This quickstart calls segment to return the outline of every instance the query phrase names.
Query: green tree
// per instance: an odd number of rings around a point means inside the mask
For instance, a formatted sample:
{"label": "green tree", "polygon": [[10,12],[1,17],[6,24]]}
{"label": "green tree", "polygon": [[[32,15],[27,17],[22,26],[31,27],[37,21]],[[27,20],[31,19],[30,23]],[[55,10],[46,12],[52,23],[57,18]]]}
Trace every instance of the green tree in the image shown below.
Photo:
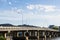
{"label": "green tree", "polygon": [[58,27],[56,26],[55,25],[52,29],[58,30]]}
{"label": "green tree", "polygon": [[2,36],[0,36],[0,40],[5,40],[7,39]]}
{"label": "green tree", "polygon": [[54,25],[49,25],[49,28],[52,29],[59,30],[59,27]]}

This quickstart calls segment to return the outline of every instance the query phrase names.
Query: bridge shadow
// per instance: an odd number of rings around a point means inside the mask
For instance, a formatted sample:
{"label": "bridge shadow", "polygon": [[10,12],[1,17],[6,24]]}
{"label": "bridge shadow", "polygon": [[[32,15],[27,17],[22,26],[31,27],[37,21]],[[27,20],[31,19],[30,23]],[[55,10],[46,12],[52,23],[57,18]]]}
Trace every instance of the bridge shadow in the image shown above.
{"label": "bridge shadow", "polygon": [[24,37],[13,37],[13,40],[26,40],[26,38]]}

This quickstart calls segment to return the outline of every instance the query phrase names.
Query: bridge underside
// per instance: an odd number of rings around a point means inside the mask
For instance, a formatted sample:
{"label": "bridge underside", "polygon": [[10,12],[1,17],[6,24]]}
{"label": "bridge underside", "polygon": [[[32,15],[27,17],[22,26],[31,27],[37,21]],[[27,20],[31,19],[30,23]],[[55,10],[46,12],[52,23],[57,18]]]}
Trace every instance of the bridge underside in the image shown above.
{"label": "bridge underside", "polygon": [[[26,40],[30,39],[28,40],[40,40],[42,38],[46,39],[48,37],[49,38],[58,37],[60,33],[58,32],[50,31],[38,30],[17,30],[15,31],[9,31],[11,32],[5,31],[0,31],[0,35],[4,36],[6,39],[7,40],[12,40],[10,39],[17,40]],[[26,35],[26,33],[27,33],[27,34]],[[28,39],[27,39],[27,38],[28,38]]]}
{"label": "bridge underside", "polygon": [[17,40],[40,40],[42,38],[46,39],[48,37],[49,38],[56,37],[60,36],[60,32],[57,30],[50,29],[46,28],[34,27],[0,27],[0,37],[1,35],[7,39],[5,40],[12,40],[10,39]]}

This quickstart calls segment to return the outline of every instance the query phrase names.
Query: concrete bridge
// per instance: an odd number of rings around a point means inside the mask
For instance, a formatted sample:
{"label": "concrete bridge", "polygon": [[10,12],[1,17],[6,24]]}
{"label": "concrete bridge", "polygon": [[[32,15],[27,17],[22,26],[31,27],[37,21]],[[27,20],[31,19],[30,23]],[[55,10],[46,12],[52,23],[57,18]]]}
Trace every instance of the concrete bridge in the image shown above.
{"label": "concrete bridge", "polygon": [[[16,39],[21,38],[21,40],[24,40],[22,39],[26,40],[32,40],[32,39],[36,40],[40,40],[41,37],[45,39],[43,40],[46,40],[47,36],[49,38],[55,37],[59,37],[60,35],[60,34],[59,30],[57,30],[46,28],[34,27],[13,27],[9,26],[9,27],[4,26],[6,27],[0,26],[0,35],[3,35],[6,39],[7,40],[16,40],[14,39],[18,40]],[[26,38],[27,39],[25,39],[25,38]]]}

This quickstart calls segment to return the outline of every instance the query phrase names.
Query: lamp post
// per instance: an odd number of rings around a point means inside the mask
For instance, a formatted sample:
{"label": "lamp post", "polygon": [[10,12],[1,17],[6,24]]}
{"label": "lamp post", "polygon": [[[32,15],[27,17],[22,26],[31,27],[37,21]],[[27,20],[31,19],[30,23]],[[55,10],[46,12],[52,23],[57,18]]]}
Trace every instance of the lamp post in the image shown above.
{"label": "lamp post", "polygon": [[22,22],[21,20],[23,26],[23,15],[22,10],[18,9],[17,8],[17,13],[20,14],[21,14]]}

